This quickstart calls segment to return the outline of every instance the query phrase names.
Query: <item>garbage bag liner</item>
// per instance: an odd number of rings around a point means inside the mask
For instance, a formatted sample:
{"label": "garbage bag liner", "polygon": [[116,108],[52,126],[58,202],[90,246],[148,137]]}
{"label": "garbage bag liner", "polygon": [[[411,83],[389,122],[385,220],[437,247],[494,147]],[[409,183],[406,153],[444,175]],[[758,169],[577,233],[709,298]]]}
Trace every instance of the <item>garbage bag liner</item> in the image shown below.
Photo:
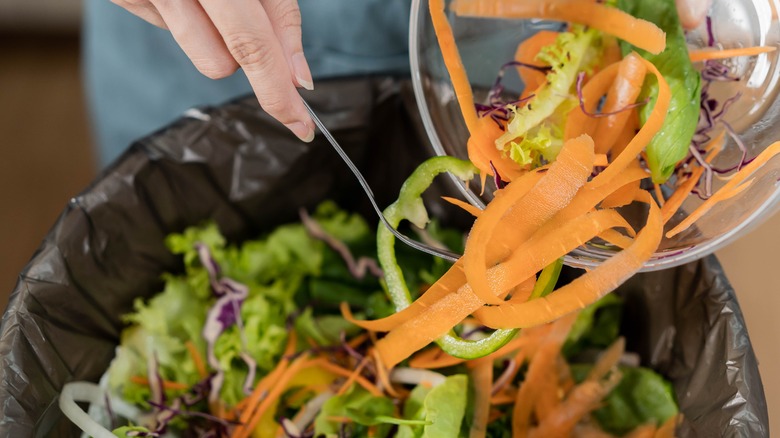
{"label": "garbage bag liner", "polygon": [[[346,208],[371,214],[367,201],[347,169],[321,135],[309,144],[301,143],[261,110],[252,95],[216,107],[192,109],[176,122],[134,143],[127,152],[80,194],[71,200],[21,274],[0,327],[0,436],[78,436],[78,432],[60,412],[56,400],[64,383],[75,380],[98,380],[112,359],[122,326],[120,316],[129,311],[136,296],[148,297],[161,289],[160,274],[181,269],[180,262],[162,245],[165,235],[213,218],[232,242],[260,234],[275,225],[295,219],[300,206],[312,207],[324,199],[334,199]],[[624,330],[629,350],[639,352],[644,364],[652,367],[673,381],[685,420],[680,430],[683,436],[769,436],[766,405],[756,360],[734,292],[715,258],[711,257],[679,268],[637,275],[618,291],[626,298]],[[413,167],[430,154],[408,83],[388,76],[325,81],[305,96],[368,179],[381,206],[390,204]],[[465,225],[464,217],[436,202],[440,193],[457,193],[449,181],[441,178],[428,196],[433,215]]]}

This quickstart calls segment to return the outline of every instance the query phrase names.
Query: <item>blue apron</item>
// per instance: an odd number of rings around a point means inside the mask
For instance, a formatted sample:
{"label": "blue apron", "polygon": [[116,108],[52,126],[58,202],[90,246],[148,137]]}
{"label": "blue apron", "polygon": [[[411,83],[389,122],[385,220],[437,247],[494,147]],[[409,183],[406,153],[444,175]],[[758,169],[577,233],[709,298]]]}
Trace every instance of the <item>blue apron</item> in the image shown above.
{"label": "blue apron", "polygon": [[[248,81],[240,71],[230,77],[215,81],[202,76],[195,68],[167,31],[154,27],[107,0],[86,0],[83,40],[83,70],[93,129],[101,166],[105,166],[116,158],[132,141],[165,125],[193,106],[218,104],[251,91]],[[302,17],[304,50],[315,80],[331,77],[380,73],[409,74],[408,33],[410,0],[299,0]]]}

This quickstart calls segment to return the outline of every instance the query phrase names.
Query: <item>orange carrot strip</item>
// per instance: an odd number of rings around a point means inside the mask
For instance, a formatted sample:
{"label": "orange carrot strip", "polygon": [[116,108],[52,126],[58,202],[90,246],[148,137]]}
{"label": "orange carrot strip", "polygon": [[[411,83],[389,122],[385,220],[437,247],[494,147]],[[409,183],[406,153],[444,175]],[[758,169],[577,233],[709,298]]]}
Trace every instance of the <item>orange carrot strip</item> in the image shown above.
{"label": "orange carrot strip", "polygon": [[598,119],[587,114],[593,114],[601,99],[608,91],[611,85],[615,80],[620,68],[621,63],[616,63],[608,66],[601,70],[588,80],[581,90],[583,105],[588,113],[586,114],[579,106],[570,111],[567,117],[564,132],[564,139],[574,138],[584,134],[592,136],[596,133],[599,123]]}
{"label": "orange carrot strip", "polygon": [[466,16],[502,18],[541,18],[582,24],[599,30],[609,35],[613,35],[638,47],[655,54],[662,52],[666,46],[665,33],[654,24],[650,22],[636,18],[616,8],[606,6],[597,2],[578,0],[525,0],[521,1],[509,0],[456,0],[451,8],[459,15]]}
{"label": "orange carrot strip", "polygon": [[617,62],[621,61],[623,57],[619,44],[616,38],[610,35],[603,35],[602,39],[603,43],[603,53],[600,67],[602,68]]}
{"label": "orange carrot strip", "polygon": [[660,207],[663,208],[665,201],[663,193],[659,184],[654,184],[654,191],[656,198],[655,198]]}
{"label": "orange carrot strip", "polygon": [[674,215],[679,209],[687,198],[691,191],[696,185],[704,172],[704,167],[696,167],[692,172],[691,176],[681,184],[677,188],[669,198],[662,209],[663,221],[665,225]]}
{"label": "orange carrot strip", "polygon": [[717,49],[689,50],[689,59],[693,62],[700,62],[708,60],[723,59],[747,56],[755,56],[764,53],[774,52],[778,47],[773,46],[754,46],[750,47],[727,49]]}
{"label": "orange carrot strip", "polygon": [[587,380],[597,381],[602,379],[615,367],[616,367],[625,350],[625,337],[619,337],[608,349],[602,352],[599,358],[591,369],[587,376]]}
{"label": "orange carrot strip", "polygon": [[268,392],[267,396],[263,398],[261,402],[246,421],[242,421],[241,425],[237,426],[232,435],[232,438],[247,438],[255,428],[265,412],[268,409],[275,403],[282,394],[286,388],[287,382],[301,370],[311,365],[311,361],[309,361],[307,351],[302,354],[290,363],[290,364],[272,384],[273,385]]}
{"label": "orange carrot strip", "polygon": [[723,194],[722,200],[726,200],[736,196],[742,192],[750,186],[755,180],[755,178],[753,178],[736,187],[731,188]]}
{"label": "orange carrot strip", "polygon": [[628,106],[636,102],[643,85],[647,69],[639,56],[635,53],[629,53],[618,65],[618,70],[614,80],[607,94],[602,113],[620,112],[599,119],[597,128],[594,135],[594,141],[597,153],[605,153],[611,149],[631,116],[631,112],[623,110]]}
{"label": "orange carrot strip", "polygon": [[490,398],[490,404],[495,405],[510,404],[515,402],[516,397],[516,393],[508,391],[504,391],[495,395]]}
{"label": "orange carrot strip", "polygon": [[528,300],[533,292],[533,289],[536,282],[536,277],[530,277],[512,290],[512,297],[507,301],[519,301],[523,302]]}
{"label": "orange carrot strip", "polygon": [[[377,343],[378,354],[387,366],[393,366],[446,332],[471,313],[482,307],[482,303],[471,291],[469,285],[464,285],[452,293],[447,293],[438,300],[431,300],[423,312],[397,326],[384,338]],[[610,270],[618,273],[599,271],[594,284],[580,283],[574,282],[576,286],[568,285],[568,293],[563,295],[572,295],[575,301],[581,294],[589,297],[593,295],[599,296],[611,290],[602,291],[598,286],[605,287],[611,282],[610,276],[619,274],[621,260],[626,259],[630,260],[648,251],[650,256],[659,242],[653,243],[655,232],[646,230],[644,238],[639,237],[631,247],[612,259],[612,263],[606,263]],[[587,213],[605,196],[628,182],[646,177],[646,173],[639,169],[626,169],[615,178],[600,187],[584,189],[582,194],[556,216],[555,222],[564,224],[571,219]],[[533,305],[535,310],[541,309],[542,321],[554,319],[561,315],[550,308],[544,309],[546,300],[534,300],[528,303],[543,303]],[[653,214],[655,210],[651,208],[649,225],[653,225]],[[624,281],[623,276],[619,275],[615,281],[616,285]],[[525,279],[512,278],[511,281],[521,281]],[[528,325],[536,325],[537,321]]]}
{"label": "orange carrot strip", "polygon": [[538,349],[530,364],[524,380],[518,391],[512,413],[512,429],[513,437],[520,436],[527,436],[531,426],[531,415],[533,408],[540,394],[540,389],[545,379],[545,373],[554,367],[556,361],[561,348],[576,318],[577,313],[572,313],[559,319],[552,324],[553,328]]}
{"label": "orange carrot strip", "polygon": [[[678,184],[674,192],[666,201],[662,208],[662,214],[665,225],[670,220],[679,209],[687,198],[689,194],[698,182],[703,174],[705,169],[700,166],[695,166],[691,175],[683,183]],[[707,154],[705,161],[710,164],[717,156],[722,149],[723,143],[725,136],[725,130],[721,130],[716,137],[705,146]]]}
{"label": "orange carrot strip", "polygon": [[626,185],[617,190],[610,195],[604,198],[600,205],[603,208],[618,208],[630,204],[635,197],[637,192],[641,190],[640,185],[640,181],[637,180]]}
{"label": "orange carrot strip", "polygon": [[579,423],[573,428],[572,436],[579,438],[615,438],[615,436],[604,431],[600,429],[597,425],[589,423]]}
{"label": "orange carrot strip", "polygon": [[187,348],[195,366],[198,373],[201,378],[205,378],[208,374],[205,364],[195,344],[189,340],[185,342],[186,349]]}
{"label": "orange carrot strip", "polygon": [[326,358],[321,357],[312,360],[312,365],[323,369],[324,370],[343,377],[351,378],[370,393],[375,396],[383,396],[382,391],[365,378],[359,375],[359,370],[357,374],[353,371],[344,368],[331,362]]}
{"label": "orange carrot strip", "polygon": [[630,238],[613,229],[607,229],[598,234],[598,236],[605,241],[622,249],[629,247],[633,243],[633,239]]}
{"label": "orange carrot strip", "polygon": [[575,383],[568,363],[563,357],[559,356],[559,359],[557,363],[559,383],[560,389],[564,395],[568,394],[575,385]]}
{"label": "orange carrot strip", "polygon": [[291,331],[288,337],[286,346],[281,359],[273,370],[260,380],[253,390],[251,394],[239,403],[242,408],[242,413],[240,417],[240,422],[245,425],[260,403],[267,395],[267,393],[280,376],[287,370],[290,362],[289,358],[294,354],[297,343],[297,335],[295,331]]}
{"label": "orange carrot strip", "polygon": [[587,380],[574,388],[566,399],[559,405],[555,409],[531,434],[532,438],[539,438],[555,436],[569,436],[578,422],[586,415],[600,406],[602,400],[619,382],[622,377],[619,372],[614,372],[605,382],[599,382]]}
{"label": "orange carrot strip", "polygon": [[389,331],[409,320],[420,315],[428,308],[443,297],[458,289],[465,281],[465,276],[462,270],[462,262],[459,260],[433,285],[426,290],[426,292],[406,308],[387,317],[376,320],[360,320],[356,319],[345,302],[341,302],[340,309],[342,314],[345,319],[351,323],[369,331]]}
{"label": "orange carrot strip", "polygon": [[[162,383],[164,389],[169,390],[186,390],[192,386],[190,385],[178,382],[172,381],[163,380]],[[147,377],[139,376],[131,376],[130,381],[135,384],[145,386],[149,386],[149,381]]]}
{"label": "orange carrot strip", "polygon": [[410,367],[423,369],[432,369],[443,368],[460,364],[465,362],[466,360],[449,355],[437,346],[432,346],[432,347],[419,352],[410,358],[409,365]]}
{"label": "orange carrot strip", "polygon": [[650,208],[646,225],[638,234],[632,245],[568,284],[543,297],[523,303],[506,303],[500,306],[482,308],[474,314],[486,325],[495,328],[528,327],[551,321],[561,316],[584,307],[609,293],[638,271],[653,254],[660,242],[662,235],[662,226],[660,210],[648,192],[642,191],[638,194],[638,200],[649,204]]}
{"label": "orange carrot strip", "polygon": [[528,171],[506,156],[495,145],[495,139],[502,135],[504,131],[489,117],[483,117],[478,119],[477,124],[477,131],[471,132],[467,144],[467,149],[469,160],[480,170],[482,178],[482,188],[484,192],[486,176],[494,174],[491,164],[495,167],[504,182],[512,181],[523,176]]}
{"label": "orange carrot strip", "polygon": [[429,6],[432,23],[442,54],[445,65],[449,73],[452,83],[464,120],[469,131],[472,135],[479,130],[478,125],[478,117],[475,109],[473,93],[466,72],[465,68],[459,55],[453,32],[444,11],[444,4],[442,0],[430,0]]}
{"label": "orange carrot strip", "polygon": [[493,361],[485,358],[472,361],[475,365],[470,369],[471,378],[474,388],[474,407],[472,423],[469,434],[469,438],[484,438],[486,434],[490,409],[491,393],[493,381]]}
{"label": "orange carrot strip", "polygon": [[470,214],[475,217],[479,217],[482,212],[482,210],[475,206],[465,201],[455,198],[444,196],[440,197],[445,201],[462,209]]}
{"label": "orange carrot strip", "polygon": [[550,222],[547,226],[554,228],[564,226],[567,222],[591,212],[596,206],[606,198],[627,184],[649,177],[649,173],[645,170],[638,167],[629,166],[628,168],[621,172],[613,179],[599,187],[593,187],[586,184],[568,206],[559,212]]}
{"label": "orange carrot strip", "polygon": [[449,331],[455,325],[484,304],[471,290],[469,285],[465,284],[455,292],[446,295],[426,309],[424,313],[406,321],[392,330],[383,338],[376,343],[376,351],[379,358],[385,367],[391,368],[414,353]]}
{"label": "orange carrot strip", "polygon": [[[515,54],[515,60],[526,64],[535,65],[540,65],[535,59],[543,47],[554,44],[560,32],[545,30],[541,30],[530,37],[524,40],[519,44]],[[540,71],[520,66],[517,69],[519,75],[524,84],[524,89],[521,98],[526,97],[533,93],[537,88],[545,83],[546,79],[546,74]]]}
{"label": "orange carrot strip", "polygon": [[495,147],[494,141],[501,133],[500,128],[488,117],[480,119],[475,110],[473,94],[468,78],[457,48],[452,30],[444,11],[444,0],[429,0],[429,8],[432,22],[441,51],[443,59],[451,80],[460,109],[470,135],[468,146],[469,158],[480,170],[484,174],[493,175],[491,161],[505,181],[511,180],[523,173],[521,168],[512,160],[501,156],[500,152]]}
{"label": "orange carrot strip", "polygon": [[336,394],[339,395],[343,395],[352,385],[356,380],[356,378],[360,376],[360,374],[367,364],[368,362],[367,358],[364,357],[350,374],[342,385],[339,389]]}
{"label": "orange carrot strip", "polygon": [[[561,402],[559,395],[559,386],[557,370],[554,366],[552,366],[542,372],[542,380],[539,384],[539,393],[533,408],[537,421],[541,422],[549,416]],[[560,355],[559,352],[556,356],[556,363]]]}
{"label": "orange carrot strip", "polygon": [[623,438],[654,438],[656,430],[657,429],[655,424],[646,424],[636,428]]}
{"label": "orange carrot strip", "polygon": [[[424,312],[396,327],[375,345],[379,354],[386,366],[391,367],[445,333],[471,313],[489,326],[491,321],[482,317],[483,312],[499,318],[494,320],[504,324],[503,312],[495,313],[496,309],[516,306],[523,310],[527,304],[546,300],[533,300],[526,303],[517,303],[510,301],[496,307],[483,307],[483,302],[471,290],[470,285],[464,284],[457,292],[448,294],[426,308]],[[499,291],[512,286],[512,282],[524,280],[557,258],[584,242],[568,238],[568,234],[560,230],[554,237],[573,247],[569,250],[566,246],[554,245],[548,248],[542,239],[533,248],[540,248],[541,256],[521,247],[507,263],[491,268],[491,276],[499,281]],[[532,322],[525,325],[525,317],[514,322],[527,327],[550,321],[578,307],[574,306],[565,312],[558,313],[552,308],[547,308],[531,318]],[[613,220],[625,222],[614,211],[602,210],[580,219],[567,227],[576,227],[580,222],[602,217]],[[648,238],[641,240],[639,236],[632,247],[618,255],[637,250],[638,242],[646,242]],[[597,234],[604,221],[598,220],[595,225],[597,229],[586,240]],[[590,293],[587,285],[583,291],[574,292],[574,296]],[[605,285],[607,280],[602,280],[594,285]],[[534,305],[534,310],[545,306]],[[555,255],[548,260],[549,252]],[[583,301],[583,306],[593,301]],[[603,294],[611,290],[597,292]],[[528,274],[516,274],[521,271]],[[568,298],[575,301],[579,298]]]}
{"label": "orange carrot strip", "polygon": [[[472,291],[484,302],[490,304],[499,304],[503,301],[497,297],[498,293],[491,288],[487,274],[487,266],[492,266],[509,256],[513,251],[539,227],[568,203],[585,183],[592,172],[594,157],[592,139],[586,135],[566,141],[556,160],[530,190],[518,183],[531,178],[524,178],[509,185],[490,203],[474,224],[469,234],[468,241],[463,257],[465,274]],[[494,231],[498,229],[502,230],[499,237]],[[499,238],[497,243],[493,243],[494,236]],[[555,199],[551,198],[549,194],[555,194]],[[510,209],[513,213],[505,215]]]}
{"label": "orange carrot strip", "polygon": [[670,238],[689,228],[691,225],[705,214],[713,207],[729,195],[733,196],[735,193],[730,191],[738,186],[759,169],[770,161],[775,155],[780,154],[780,142],[775,142],[757,156],[754,160],[739,171],[719,190],[703,203],[678,225],[665,235]]}
{"label": "orange carrot strip", "polygon": [[347,341],[347,345],[348,345],[353,348],[357,348],[360,345],[365,342],[369,339],[369,337],[367,333],[362,333]]}
{"label": "orange carrot strip", "polygon": [[385,391],[390,395],[394,397],[398,398],[397,392],[395,391],[389,378],[388,368],[392,368],[395,364],[386,368],[383,363],[380,355],[377,349],[374,349],[371,354],[375,360],[376,375],[383,387]]}
{"label": "orange carrot strip", "polygon": [[[534,273],[558,258],[583,244],[599,234],[604,230],[615,227],[631,227],[615,210],[599,210],[567,222],[564,226],[556,228],[548,227],[519,248],[508,260],[492,269],[496,278],[512,277],[523,278]],[[474,316],[484,324],[494,328],[495,321],[503,321],[504,309],[517,307],[521,308],[537,300],[522,302],[507,301],[498,306],[482,307],[474,311]],[[521,326],[526,328],[542,322]],[[524,320],[516,320],[520,323]]]}
{"label": "orange carrot strip", "polygon": [[679,424],[682,418],[682,414],[678,414],[667,419],[656,431],[653,438],[674,438],[677,425]]}
{"label": "orange carrot strip", "polygon": [[611,148],[611,157],[613,158],[619,156],[625,149],[637,133],[639,128],[639,121],[637,109],[635,108],[628,111],[629,115],[628,120],[624,128],[619,135],[615,143]]}
{"label": "orange carrot strip", "polygon": [[671,95],[669,85],[654,65],[649,61],[642,59],[642,61],[650,72],[656,76],[658,84],[658,92],[652,112],[642,127],[622,152],[617,157],[613,157],[612,163],[603,171],[588,183],[590,186],[597,187],[606,183],[630,165],[660,129],[665,119],[668,109]]}
{"label": "orange carrot strip", "polygon": [[[594,162],[594,166],[601,167],[605,167],[609,164],[608,159],[606,154],[601,153],[597,153],[595,156]],[[595,141],[594,144],[596,144]]]}
{"label": "orange carrot strip", "polygon": [[714,159],[723,149],[723,144],[725,136],[725,130],[721,130],[716,137],[705,146],[705,148],[707,155],[705,159],[706,163],[711,163]]}

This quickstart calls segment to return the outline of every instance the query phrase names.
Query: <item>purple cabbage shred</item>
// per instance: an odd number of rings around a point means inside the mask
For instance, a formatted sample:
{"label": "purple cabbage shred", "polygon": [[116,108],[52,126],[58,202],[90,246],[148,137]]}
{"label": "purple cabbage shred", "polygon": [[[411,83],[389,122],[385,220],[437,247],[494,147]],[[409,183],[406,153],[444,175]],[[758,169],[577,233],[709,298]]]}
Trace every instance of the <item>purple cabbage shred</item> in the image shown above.
{"label": "purple cabbage shred", "polygon": [[489,164],[493,173],[494,180],[495,186],[499,189],[503,189],[506,185],[506,183],[502,180],[500,175],[496,168],[491,160]]}
{"label": "purple cabbage shred", "polygon": [[[214,352],[216,342],[220,335],[235,324],[237,326],[241,340],[243,351],[241,355],[248,368],[247,381],[251,377],[253,381],[256,373],[256,363],[248,353],[241,314],[241,306],[248,295],[249,291],[247,286],[227,277],[220,277],[221,269],[206,246],[202,244],[197,244],[198,251],[201,263],[207,270],[214,295],[219,297],[209,310],[201,334],[207,345],[207,360],[210,367],[216,371],[210,378],[209,402],[213,403],[217,402],[220,390],[224,381],[224,373]],[[244,392],[251,393],[252,382],[244,383]]]}
{"label": "purple cabbage shred", "polygon": [[305,209],[301,209],[299,213],[302,223],[310,236],[324,242],[333,250],[341,256],[345,263],[351,275],[357,279],[363,279],[368,271],[372,276],[379,278],[383,278],[383,272],[375,259],[368,257],[361,257],[356,260],[350,250],[345,243],[328,234],[317,221],[309,216]]}
{"label": "purple cabbage shred", "polygon": [[[678,165],[677,170],[678,178],[690,176],[689,166],[694,161],[705,170],[692,193],[705,200],[712,196],[712,181],[715,174],[722,175],[739,170],[755,158],[747,158],[747,148],[729,123],[724,120],[724,116],[733,104],[741,98],[742,94],[739,92],[722,102],[710,95],[710,88],[714,82],[732,82],[737,81],[741,79],[730,75],[729,67],[716,60],[706,60],[700,75],[703,81],[700,98],[701,99],[699,121],[689,149],[690,153],[688,158]],[[705,150],[704,146],[713,139],[712,131],[720,124],[742,153],[740,159],[736,164],[723,168],[713,166],[704,159]],[[715,47],[715,40],[711,16],[706,16],[707,47]]]}
{"label": "purple cabbage shred", "polygon": [[511,107],[519,105],[534,97],[534,95],[530,95],[522,99],[507,101],[501,100],[501,95],[505,88],[502,82],[507,68],[512,67],[520,67],[538,71],[544,73],[550,72],[551,67],[547,66],[539,66],[512,60],[501,66],[493,85],[489,91],[484,104],[475,103],[475,107],[477,114],[481,117],[489,116],[503,131],[504,123],[508,121],[511,113]]}
{"label": "purple cabbage shred", "polygon": [[583,94],[583,87],[585,75],[585,72],[579,72],[577,76],[576,85],[576,89],[579,102],[579,106],[582,112],[586,115],[593,118],[598,118],[612,116],[644,105],[649,102],[649,98],[642,101],[627,105],[624,107],[611,112],[601,113],[594,113],[590,112],[586,109]]}

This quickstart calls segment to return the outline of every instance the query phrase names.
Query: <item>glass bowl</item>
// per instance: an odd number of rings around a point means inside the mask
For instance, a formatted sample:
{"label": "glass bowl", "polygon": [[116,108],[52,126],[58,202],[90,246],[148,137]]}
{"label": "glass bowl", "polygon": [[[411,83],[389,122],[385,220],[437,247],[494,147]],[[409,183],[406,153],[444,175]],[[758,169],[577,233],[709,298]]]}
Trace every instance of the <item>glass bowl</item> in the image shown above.
{"label": "glass bowl", "polygon": [[[771,216],[780,206],[780,157],[776,157],[754,174],[755,180],[743,193],[717,205],[687,230],[671,238],[664,237],[656,253],[644,266],[643,271],[651,271],[680,265],[703,257],[719,249]],[[412,0],[410,29],[410,58],[414,91],[425,129],[436,154],[467,158],[466,147],[468,135],[430,20],[427,0]],[[780,71],[777,51],[753,57],[733,58],[722,62],[741,80],[711,87],[711,94],[722,101],[739,91],[743,96],[732,105],[724,118],[738,133],[746,147],[748,157],[755,156],[780,137],[780,129],[774,125],[780,120],[780,102],[776,99],[780,86]],[[520,41],[543,29],[562,30],[563,23],[544,20],[515,20],[460,17],[448,11],[448,17],[477,102],[484,100],[502,65],[511,60]],[[780,29],[776,11],[780,10],[780,0],[713,0],[709,13],[716,43],[721,49],[765,45],[777,46],[780,42]],[[587,269],[596,266],[618,251],[596,243],[588,243],[566,256],[566,264]],[[727,137],[726,146],[712,163],[716,167],[728,167],[739,161],[741,153],[734,141]],[[672,228],[704,201],[691,194],[666,226],[665,232]],[[467,201],[482,208],[489,199],[489,194],[480,197],[477,185],[457,182]],[[705,23],[698,28],[687,33],[689,48],[706,47],[708,37]],[[508,69],[503,81],[508,95],[519,96],[523,89],[523,83],[515,73]],[[723,179],[713,178],[713,192],[726,183]]]}

